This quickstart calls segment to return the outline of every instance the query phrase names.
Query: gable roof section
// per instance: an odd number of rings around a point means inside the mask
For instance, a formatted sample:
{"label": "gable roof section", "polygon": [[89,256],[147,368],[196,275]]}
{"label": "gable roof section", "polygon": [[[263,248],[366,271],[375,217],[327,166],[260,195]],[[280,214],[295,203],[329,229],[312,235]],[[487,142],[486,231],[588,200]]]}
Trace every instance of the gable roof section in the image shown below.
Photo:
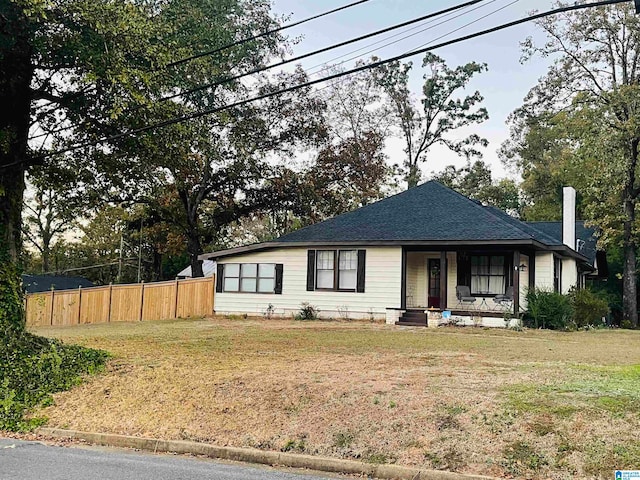
{"label": "gable roof section", "polygon": [[411,241],[472,241],[537,240],[549,246],[562,245],[562,243],[495,208],[487,207],[456,192],[435,181],[429,181],[422,185],[364,207],[298,230],[277,239],[273,243],[329,242],[388,241],[392,242]]}

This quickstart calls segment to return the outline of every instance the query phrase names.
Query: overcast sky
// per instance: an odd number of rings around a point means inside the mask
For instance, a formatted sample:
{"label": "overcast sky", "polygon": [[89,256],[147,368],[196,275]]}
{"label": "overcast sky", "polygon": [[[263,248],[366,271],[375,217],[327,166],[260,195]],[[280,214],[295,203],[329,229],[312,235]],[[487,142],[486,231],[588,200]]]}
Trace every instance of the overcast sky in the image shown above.
{"label": "overcast sky", "polygon": [[[490,140],[483,156],[497,177],[510,175],[500,162],[497,151],[508,135],[507,116],[521,104],[524,97],[529,90],[545,72],[548,60],[537,59],[520,64],[520,42],[529,36],[543,39],[533,24],[524,24],[513,28],[433,51],[444,58],[450,67],[472,61],[488,63],[488,71],[478,76],[470,85],[470,89],[479,90],[485,98],[484,105],[488,110],[490,119],[470,131],[460,132],[460,137],[474,132]],[[368,59],[372,54],[384,58],[400,54],[430,43],[440,42],[527,16],[533,9],[546,10],[553,6],[552,0],[486,0],[477,5],[436,20],[430,20],[404,28],[412,30],[376,45],[370,44],[405,30],[401,29],[307,59],[301,65],[311,73],[318,71],[311,68],[323,62],[338,63],[359,54]],[[294,47],[294,54],[298,55],[458,4],[464,0],[371,0],[366,3],[293,28],[285,32],[293,37],[301,35],[303,40]],[[274,11],[279,14],[289,14],[291,22],[347,4],[351,0],[274,0]],[[421,167],[424,172],[438,171],[451,163],[459,167],[466,163],[463,159],[443,148],[437,148],[429,152],[427,163]],[[422,56],[413,56],[412,91],[419,92],[424,72],[421,68]],[[403,160],[402,142],[394,139],[386,150],[395,163]],[[416,34],[387,47],[383,45],[411,34]],[[355,59],[344,63],[345,68],[354,65]],[[348,53],[370,45],[360,52]]]}

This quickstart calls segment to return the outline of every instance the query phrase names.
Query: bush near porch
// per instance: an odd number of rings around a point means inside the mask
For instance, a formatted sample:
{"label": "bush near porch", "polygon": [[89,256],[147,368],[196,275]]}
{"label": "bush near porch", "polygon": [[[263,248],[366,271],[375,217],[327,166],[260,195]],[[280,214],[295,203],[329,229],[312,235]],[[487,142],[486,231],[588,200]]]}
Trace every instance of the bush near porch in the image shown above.
{"label": "bush near porch", "polygon": [[610,477],[614,468],[637,468],[640,450],[640,332],[617,330],[569,332],[441,328],[401,329],[384,325],[351,322],[222,319],[186,320],[36,329],[37,333],[113,353],[107,372],[68,392],[56,394],[55,404],[38,413],[49,417],[49,426],[125,434],[200,441],[218,444],[288,451],[501,476],[538,479]]}
{"label": "bush near porch", "polygon": [[602,319],[609,313],[608,301],[589,289],[573,289],[567,296],[557,292],[541,289],[532,289],[527,292],[527,311],[524,316],[524,325],[533,328],[543,328],[555,330],[572,330],[583,328],[605,326]]}

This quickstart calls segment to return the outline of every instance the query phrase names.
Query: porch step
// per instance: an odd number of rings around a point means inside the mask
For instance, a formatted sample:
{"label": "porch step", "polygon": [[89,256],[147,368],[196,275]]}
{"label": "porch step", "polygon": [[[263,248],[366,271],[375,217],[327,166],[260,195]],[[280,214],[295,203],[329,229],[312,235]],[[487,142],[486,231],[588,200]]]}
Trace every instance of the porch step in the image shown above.
{"label": "porch step", "polygon": [[400,320],[395,324],[400,325],[425,326],[427,325],[427,316],[424,310],[408,310],[398,319]]}

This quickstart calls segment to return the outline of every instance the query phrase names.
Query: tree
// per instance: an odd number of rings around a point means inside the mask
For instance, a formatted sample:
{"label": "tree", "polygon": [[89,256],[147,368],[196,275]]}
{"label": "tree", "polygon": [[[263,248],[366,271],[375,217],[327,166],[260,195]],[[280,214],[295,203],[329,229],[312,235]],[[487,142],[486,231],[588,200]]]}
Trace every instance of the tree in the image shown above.
{"label": "tree", "polygon": [[314,223],[361,207],[384,198],[391,183],[394,169],[388,165],[383,151],[384,145],[382,137],[372,132],[362,132],[359,137],[348,137],[336,145],[329,145],[319,152],[315,161],[303,175],[301,190],[307,193],[302,200],[306,208],[304,223]]}
{"label": "tree", "polygon": [[[171,62],[187,56],[221,47],[241,38],[274,28],[279,23],[269,14],[270,4],[267,0],[154,0],[147,2],[116,2],[105,0],[8,0],[0,3],[0,102],[3,106],[0,117],[0,247],[6,251],[10,261],[15,262],[21,249],[21,219],[25,172],[42,160],[48,149],[78,142],[94,142],[99,138],[146,125],[207,106],[217,94],[221,103],[241,87],[239,82],[227,82],[226,94],[210,88],[188,102],[156,102],[162,96],[226,77],[228,73],[250,70],[283,53],[281,35],[271,35],[196,61],[165,68]],[[143,138],[122,137],[78,150],[63,159],[65,163],[96,164],[95,172],[120,171],[120,184],[130,188],[138,179],[123,164],[129,153],[139,148]],[[29,145],[30,131],[34,134],[44,133],[43,150],[31,151]],[[97,185],[106,182],[103,176],[94,176],[93,180]]]}
{"label": "tree", "polygon": [[486,147],[488,142],[474,133],[463,139],[453,139],[448,134],[457,129],[480,123],[488,118],[487,110],[482,107],[474,109],[484,99],[478,91],[461,99],[453,97],[457,91],[466,87],[473,76],[486,70],[486,65],[473,62],[450,69],[443,59],[431,53],[427,53],[423,60],[423,67],[430,68],[430,73],[423,76],[425,81],[419,101],[414,100],[409,88],[409,74],[413,63],[402,64],[397,61],[381,67],[376,71],[378,82],[385,91],[389,106],[395,117],[399,131],[405,141],[405,177],[409,188],[416,186],[421,178],[419,163],[425,162],[429,149],[436,145],[441,145],[458,154],[469,157],[482,155],[477,147]]}
{"label": "tree", "polygon": [[[135,152],[128,152],[122,159],[131,175],[139,180],[129,190],[131,200],[149,205],[163,221],[171,223],[179,229],[186,240],[193,277],[202,276],[202,261],[198,259],[205,245],[212,245],[222,236],[229,225],[244,216],[276,207],[296,192],[281,188],[277,178],[283,169],[272,157],[289,155],[293,147],[299,144],[315,144],[324,138],[324,103],[310,94],[309,89],[270,98],[262,102],[235,108],[169,129],[173,133],[168,136],[148,135]],[[291,75],[280,74],[273,78],[262,78],[258,92],[276,91],[305,80],[305,74],[299,69]],[[235,101],[244,94],[242,86],[236,86],[234,91],[219,89],[210,101],[222,105]],[[113,171],[103,171],[107,178],[113,178],[113,182],[107,184],[108,190],[122,192],[119,174],[113,175]]]}
{"label": "tree", "polygon": [[522,193],[522,218],[528,221],[539,221],[562,220],[562,187],[569,185],[573,186],[577,189],[576,208],[577,218],[584,219],[583,195],[586,188],[585,182],[586,178],[575,161],[571,135],[567,128],[569,124],[566,112],[554,114],[547,112],[536,114],[529,112],[525,106],[511,114],[509,118],[511,125],[510,138],[500,147],[500,155],[504,164],[517,170],[523,176],[520,186]]}
{"label": "tree", "polygon": [[31,169],[28,177],[28,181],[32,194],[27,197],[23,209],[24,210],[22,231],[27,242],[37,249],[40,255],[42,272],[45,273],[51,270],[50,260],[52,249],[59,240],[73,227],[82,209],[81,200],[77,196],[82,194],[77,190],[76,177],[75,173],[57,166],[36,166]]}
{"label": "tree", "polygon": [[538,20],[537,25],[547,36],[546,42],[538,47],[530,38],[523,45],[526,59],[536,54],[556,58],[547,73],[530,92],[525,100],[528,119],[543,115],[556,119],[562,118],[566,135],[564,144],[570,153],[570,163],[583,190],[585,216],[602,231],[603,244],[620,242],[624,256],[623,285],[623,318],[633,326],[638,327],[637,296],[637,261],[636,254],[638,243],[636,213],[640,191],[638,156],[640,141],[640,69],[640,21],[630,5],[617,5],[567,13],[559,17],[549,17]]}
{"label": "tree", "polygon": [[442,172],[432,175],[432,178],[468,197],[479,201],[484,204],[494,206],[515,216],[519,216],[521,207],[520,198],[520,192],[517,184],[512,179],[502,179],[497,182],[493,180],[491,171],[488,165],[480,159],[472,163],[468,161],[464,168],[457,169],[452,165],[446,167]]}
{"label": "tree", "polygon": [[[319,92],[327,105],[327,122],[329,126],[330,143],[335,144],[350,141],[356,143],[368,136],[373,134],[379,137],[384,141],[388,137],[390,129],[394,122],[391,117],[392,112],[388,104],[384,100],[384,92],[379,84],[376,73],[370,70],[365,71],[337,79],[330,80]],[[345,71],[344,67],[333,66],[326,69],[326,74],[336,74]],[[355,66],[362,66],[366,62],[358,61]]]}

